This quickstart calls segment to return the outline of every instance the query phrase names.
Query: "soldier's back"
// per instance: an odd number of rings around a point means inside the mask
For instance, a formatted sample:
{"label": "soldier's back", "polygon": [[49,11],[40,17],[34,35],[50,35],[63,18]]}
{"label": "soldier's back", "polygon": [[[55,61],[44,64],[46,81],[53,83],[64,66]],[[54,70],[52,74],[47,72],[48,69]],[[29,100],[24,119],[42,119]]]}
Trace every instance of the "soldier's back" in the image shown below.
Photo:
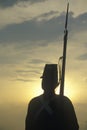
{"label": "soldier's back", "polygon": [[69,129],[72,130],[76,130],[78,129],[73,129],[74,127],[78,127],[78,125],[74,110],[73,106],[71,102],[67,97],[63,96],[62,97],[58,95],[53,96],[50,100],[44,100],[43,95],[39,96],[31,100],[30,105],[29,103],[28,111],[26,119],[26,126],[27,126],[26,130],[65,130]]}

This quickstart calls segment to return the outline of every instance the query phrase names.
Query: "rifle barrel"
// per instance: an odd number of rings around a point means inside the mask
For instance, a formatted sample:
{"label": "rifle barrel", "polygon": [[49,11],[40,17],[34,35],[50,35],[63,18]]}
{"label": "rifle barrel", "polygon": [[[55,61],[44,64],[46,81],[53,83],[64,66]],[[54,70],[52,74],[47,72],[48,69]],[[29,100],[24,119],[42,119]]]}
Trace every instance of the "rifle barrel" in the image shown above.
{"label": "rifle barrel", "polygon": [[62,68],[62,75],[60,87],[60,95],[63,95],[64,93],[64,88],[65,74],[65,70],[66,60],[66,56],[67,42],[68,30],[67,29],[68,17],[69,3],[67,4],[67,8],[66,19],[65,24],[64,37],[64,42],[63,51],[63,55]]}

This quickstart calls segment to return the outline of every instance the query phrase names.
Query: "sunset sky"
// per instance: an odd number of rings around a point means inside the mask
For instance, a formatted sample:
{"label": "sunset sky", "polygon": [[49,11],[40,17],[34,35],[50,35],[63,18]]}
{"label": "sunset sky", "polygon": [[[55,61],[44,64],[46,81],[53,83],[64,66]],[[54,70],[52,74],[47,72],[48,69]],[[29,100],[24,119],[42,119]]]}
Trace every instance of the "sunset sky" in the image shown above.
{"label": "sunset sky", "polygon": [[[62,54],[63,42],[64,30],[65,16],[66,10],[67,0],[0,0],[0,130],[24,130],[24,126],[28,103],[30,99],[42,93],[40,76],[42,75],[43,69],[45,64],[50,63],[58,63],[58,59]],[[68,0],[70,4],[69,14],[68,31],[69,29],[67,52],[66,70],[65,91],[65,95],[69,97],[74,105],[76,113],[80,126],[80,130],[87,130],[87,0]]]}

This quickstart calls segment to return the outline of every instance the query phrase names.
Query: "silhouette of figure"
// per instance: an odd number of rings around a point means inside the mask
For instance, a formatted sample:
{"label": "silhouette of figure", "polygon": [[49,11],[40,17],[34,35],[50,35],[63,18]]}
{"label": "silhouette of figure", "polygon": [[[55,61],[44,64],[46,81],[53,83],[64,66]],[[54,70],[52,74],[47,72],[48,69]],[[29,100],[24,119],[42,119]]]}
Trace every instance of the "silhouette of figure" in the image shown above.
{"label": "silhouette of figure", "polygon": [[57,68],[57,64],[46,64],[45,67],[43,74],[41,78],[42,78],[42,88],[44,91],[45,92],[41,95],[32,99],[29,104],[26,118],[25,125],[25,130],[79,130],[79,126],[78,123],[74,109],[74,108],[71,102],[67,97],[58,95],[55,94],[55,89],[58,85],[58,77]]}

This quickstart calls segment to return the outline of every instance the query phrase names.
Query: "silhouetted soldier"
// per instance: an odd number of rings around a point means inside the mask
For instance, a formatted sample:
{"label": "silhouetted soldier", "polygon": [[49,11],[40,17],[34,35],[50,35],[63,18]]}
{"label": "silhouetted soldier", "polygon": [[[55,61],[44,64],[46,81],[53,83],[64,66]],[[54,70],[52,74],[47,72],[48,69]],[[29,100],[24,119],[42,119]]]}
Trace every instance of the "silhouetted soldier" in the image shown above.
{"label": "silhouetted soldier", "polygon": [[79,128],[76,116],[74,109],[74,108],[71,102],[67,97],[58,95],[55,94],[55,89],[58,85],[58,77],[57,68],[57,64],[46,64],[43,74],[42,79],[42,88],[44,91],[45,92],[41,95],[32,99],[29,104],[28,109],[27,115],[26,118],[25,130],[78,130]]}

